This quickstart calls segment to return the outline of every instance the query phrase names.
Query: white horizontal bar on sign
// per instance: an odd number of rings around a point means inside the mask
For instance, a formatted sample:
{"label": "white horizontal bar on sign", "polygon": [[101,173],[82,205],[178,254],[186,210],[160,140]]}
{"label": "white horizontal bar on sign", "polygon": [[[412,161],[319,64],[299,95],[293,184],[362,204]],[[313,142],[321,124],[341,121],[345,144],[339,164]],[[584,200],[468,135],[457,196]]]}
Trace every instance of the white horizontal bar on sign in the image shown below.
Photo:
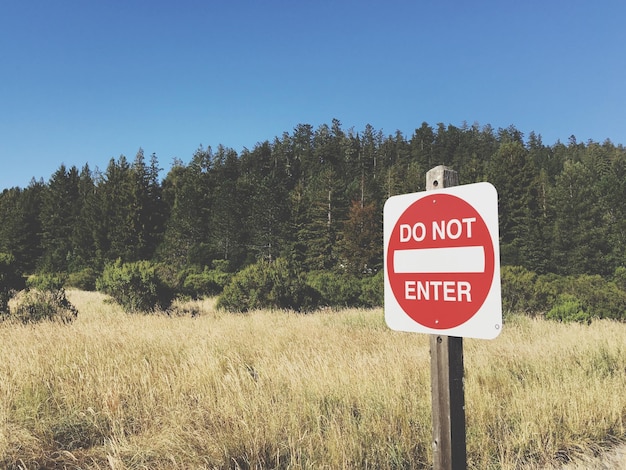
{"label": "white horizontal bar on sign", "polygon": [[468,246],[464,247],[431,248],[398,250],[394,251],[394,267],[395,273],[401,273],[405,274],[414,273],[481,273],[485,271],[485,258],[483,246]]}

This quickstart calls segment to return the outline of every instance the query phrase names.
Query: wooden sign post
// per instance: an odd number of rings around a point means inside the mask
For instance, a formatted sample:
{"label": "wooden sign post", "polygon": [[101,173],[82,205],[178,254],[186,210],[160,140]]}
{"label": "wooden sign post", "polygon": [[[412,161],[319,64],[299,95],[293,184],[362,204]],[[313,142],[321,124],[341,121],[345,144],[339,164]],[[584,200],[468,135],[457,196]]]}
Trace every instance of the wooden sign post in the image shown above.
{"label": "wooden sign post", "polygon": [[[434,465],[434,470],[455,470],[466,469],[466,436],[464,390],[463,338],[459,337],[453,337],[441,335],[430,335],[433,438],[432,442]],[[443,166],[437,166],[426,173],[426,190],[439,189],[458,185],[458,173]]]}
{"label": "wooden sign post", "polygon": [[443,166],[437,166],[426,174],[426,191],[422,192],[391,196],[384,205],[385,322],[393,330],[426,333],[430,335],[433,437],[432,444],[435,470],[461,470],[467,467],[464,386],[463,338],[492,339],[500,335],[502,324],[498,231],[497,190],[489,182],[458,185],[458,173]]}

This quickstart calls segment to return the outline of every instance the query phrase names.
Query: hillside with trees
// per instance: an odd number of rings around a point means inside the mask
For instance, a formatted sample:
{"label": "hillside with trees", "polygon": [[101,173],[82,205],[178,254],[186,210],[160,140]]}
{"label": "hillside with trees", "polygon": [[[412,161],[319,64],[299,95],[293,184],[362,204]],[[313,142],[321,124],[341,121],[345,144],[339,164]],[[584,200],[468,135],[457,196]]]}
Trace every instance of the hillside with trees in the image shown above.
{"label": "hillside with trees", "polygon": [[[314,273],[321,284],[324,272],[360,280],[374,277],[383,270],[382,209],[388,196],[425,190],[425,173],[434,166],[445,165],[459,172],[461,184],[489,181],[498,189],[502,264],[536,276],[589,276],[626,284],[626,148],[610,141],[581,143],[573,136],[565,143],[543,144],[541,136],[532,132],[526,137],[514,127],[495,129],[488,125],[432,126],[424,122],[409,137],[398,131],[389,136],[367,124],[363,130],[345,129],[337,119],[316,128],[305,124],[240,152],[223,146],[199,148],[187,163],[176,159],[165,174],[154,154],[147,158],[140,148],[132,161],[123,156],[111,159],[106,169],[60,166],[47,182],[33,180],[27,188],[5,188],[0,196],[0,253],[11,254],[20,273],[60,273],[72,277],[98,277],[110,263],[149,261],[167,266],[181,290],[188,276],[203,273],[238,273],[258,263],[280,260],[298,273]],[[221,291],[224,283],[217,282],[214,290]]]}

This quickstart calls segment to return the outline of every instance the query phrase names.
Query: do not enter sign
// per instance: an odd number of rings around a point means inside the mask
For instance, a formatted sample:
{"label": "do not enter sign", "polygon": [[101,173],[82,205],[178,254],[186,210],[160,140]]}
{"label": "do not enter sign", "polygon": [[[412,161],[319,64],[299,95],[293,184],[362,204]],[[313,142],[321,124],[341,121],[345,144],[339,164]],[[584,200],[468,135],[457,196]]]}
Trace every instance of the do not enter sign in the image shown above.
{"label": "do not enter sign", "polygon": [[498,230],[497,195],[495,188],[490,183],[479,183],[393,197],[386,202],[384,212],[385,254],[385,317],[387,323],[392,329],[488,339],[496,337],[501,329],[501,305]]}

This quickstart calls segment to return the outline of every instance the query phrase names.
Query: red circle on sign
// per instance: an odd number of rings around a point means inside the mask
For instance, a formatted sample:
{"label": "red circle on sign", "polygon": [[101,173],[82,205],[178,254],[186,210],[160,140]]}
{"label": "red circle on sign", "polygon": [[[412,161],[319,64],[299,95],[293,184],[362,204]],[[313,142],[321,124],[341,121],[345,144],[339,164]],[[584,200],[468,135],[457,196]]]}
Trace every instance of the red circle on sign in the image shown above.
{"label": "red circle on sign", "polygon": [[419,324],[434,329],[447,329],[456,327],[468,321],[479,311],[490,291],[494,273],[494,252],[493,243],[488,227],[476,209],[461,198],[448,194],[434,194],[421,198],[408,207],[401,215],[394,227],[389,240],[387,256],[387,269],[389,282],[396,300],[406,314]]}

